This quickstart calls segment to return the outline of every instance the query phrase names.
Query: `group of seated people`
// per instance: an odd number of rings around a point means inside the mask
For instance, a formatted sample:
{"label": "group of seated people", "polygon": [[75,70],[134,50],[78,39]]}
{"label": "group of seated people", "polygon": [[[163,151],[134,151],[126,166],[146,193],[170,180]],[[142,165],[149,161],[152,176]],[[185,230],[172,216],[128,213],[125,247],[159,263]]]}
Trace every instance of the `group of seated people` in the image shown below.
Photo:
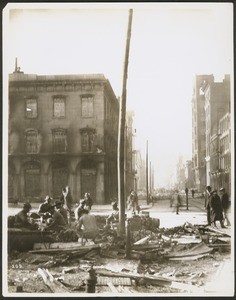
{"label": "group of seated people", "polygon": [[[37,213],[34,212],[30,214],[30,211],[32,208],[30,203],[24,203],[23,207],[21,211],[15,215],[14,220],[14,227],[18,227],[25,228],[33,230],[38,230],[43,223],[42,230],[49,230],[58,232],[61,230],[65,229],[69,226],[68,219],[68,210],[64,206],[62,200],[56,200],[53,204],[53,200],[50,196],[46,196],[44,201],[39,207]],[[89,207],[85,199],[81,199],[78,205],[74,208],[75,220],[75,227],[79,237],[86,236],[86,238],[94,239],[99,233],[99,229],[96,222],[96,217],[90,213],[91,206]],[[115,222],[119,221],[119,212],[117,202],[112,202],[112,211],[110,215],[106,218],[106,226],[110,226]],[[40,220],[40,225],[34,220]]]}

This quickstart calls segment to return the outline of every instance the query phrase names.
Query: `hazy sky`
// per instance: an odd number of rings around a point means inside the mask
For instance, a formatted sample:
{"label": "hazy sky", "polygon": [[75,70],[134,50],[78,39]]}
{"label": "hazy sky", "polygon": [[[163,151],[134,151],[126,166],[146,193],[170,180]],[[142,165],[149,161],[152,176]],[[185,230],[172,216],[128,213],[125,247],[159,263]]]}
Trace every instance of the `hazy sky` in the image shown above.
{"label": "hazy sky", "polygon": [[122,83],[126,36],[128,21],[128,9],[133,7],[133,18],[127,88],[127,110],[133,110],[135,114],[135,127],[137,131],[135,142],[136,148],[141,150],[144,159],[145,157],[146,140],[149,140],[149,157],[155,169],[155,185],[162,186],[167,184],[175,172],[176,162],[180,153],[186,161],[191,159],[192,143],[191,137],[192,131],[191,101],[194,75],[199,74],[214,74],[216,81],[222,81],[224,74],[233,74],[233,6],[229,3],[205,3],[123,4],[96,4],[40,5],[25,5],[21,4],[9,6],[4,19],[4,73],[10,73],[14,71],[15,58],[18,57],[18,63],[24,73],[43,74],[68,74],[103,73],[109,80],[117,97],[122,95]]}

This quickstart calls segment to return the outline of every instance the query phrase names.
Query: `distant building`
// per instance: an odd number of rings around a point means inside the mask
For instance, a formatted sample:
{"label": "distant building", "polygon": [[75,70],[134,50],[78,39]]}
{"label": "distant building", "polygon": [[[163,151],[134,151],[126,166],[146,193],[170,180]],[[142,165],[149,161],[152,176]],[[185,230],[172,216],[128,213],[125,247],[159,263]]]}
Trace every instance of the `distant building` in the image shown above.
{"label": "distant building", "polygon": [[184,190],[186,186],[185,187],[186,183],[185,170],[185,165],[184,167],[182,156],[180,156],[177,163],[176,170],[176,185],[177,189],[182,190]]}
{"label": "distant building", "polygon": [[139,163],[137,171],[138,177],[139,179],[137,185],[137,189],[140,191],[145,191],[146,189],[146,164],[144,159],[142,159],[141,154],[140,152],[137,152],[137,157],[139,156],[140,159],[139,160],[140,163]]}
{"label": "distant building", "polygon": [[205,100],[204,93],[202,90],[202,85],[204,81],[209,83],[214,82],[214,75],[197,75],[195,79],[193,87],[192,104],[192,158],[193,168],[194,184],[194,188],[200,192],[205,190],[206,182],[206,164],[205,160],[206,154],[206,136],[205,113]]}
{"label": "distant building", "polygon": [[55,199],[59,197],[64,186],[69,184],[74,200],[79,200],[86,192],[90,192],[94,202],[98,204],[109,203],[111,197],[117,196],[117,148],[119,103],[108,80],[102,74],[84,75],[40,75],[25,74],[16,69],[13,74],[9,74],[9,186],[8,193],[9,199],[16,198],[22,201],[40,201],[48,194]]}
{"label": "distant building", "polygon": [[[206,185],[210,185],[214,189],[219,189],[223,183],[222,181],[223,175],[220,169],[220,163],[225,166],[225,162],[227,161],[227,170],[229,170],[230,161],[228,157],[230,158],[229,146],[230,122],[229,116],[230,104],[230,79],[229,75],[225,75],[223,82],[213,82],[203,81],[202,88],[205,98],[205,114],[206,147]],[[223,147],[227,148],[228,151],[224,152]],[[223,152],[221,153],[220,146]],[[229,181],[229,177],[227,180]]]}
{"label": "distant building", "polygon": [[187,187],[189,189],[193,187],[194,187],[194,182],[193,173],[192,166],[192,162],[193,161],[189,160],[187,162],[186,160],[185,173],[186,180],[185,183],[185,187]]}
{"label": "distant building", "polygon": [[133,138],[134,140],[134,134],[133,123],[134,113],[130,111],[127,111],[126,114],[125,135],[125,195],[127,199],[131,189],[135,189],[134,182],[135,175],[134,162],[134,157],[133,153],[134,149],[134,143]]}

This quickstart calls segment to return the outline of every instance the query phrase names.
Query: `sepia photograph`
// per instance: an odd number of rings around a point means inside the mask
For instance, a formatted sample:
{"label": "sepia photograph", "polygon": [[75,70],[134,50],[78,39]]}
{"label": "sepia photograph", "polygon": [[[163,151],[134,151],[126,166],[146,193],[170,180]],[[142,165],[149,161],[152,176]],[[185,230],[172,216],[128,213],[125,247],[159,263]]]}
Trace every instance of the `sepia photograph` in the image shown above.
{"label": "sepia photograph", "polygon": [[233,2],[171,2],[42,3],[8,3],[2,11],[3,28],[2,59],[3,64],[2,131],[2,295],[6,297],[185,297],[231,297],[235,296],[234,201],[234,85]]}

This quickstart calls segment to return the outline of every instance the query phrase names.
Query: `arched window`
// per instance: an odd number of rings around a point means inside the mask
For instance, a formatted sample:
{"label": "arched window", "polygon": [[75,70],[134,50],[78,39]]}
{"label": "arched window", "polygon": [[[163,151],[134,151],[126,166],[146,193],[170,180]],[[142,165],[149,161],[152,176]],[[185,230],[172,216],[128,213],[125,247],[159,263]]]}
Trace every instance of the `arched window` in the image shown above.
{"label": "arched window", "polygon": [[80,131],[81,135],[82,147],[82,152],[94,152],[95,136],[96,130],[88,127],[84,128],[83,127]]}
{"label": "arched window", "polygon": [[53,142],[53,152],[56,153],[65,153],[67,150],[67,134],[66,129],[57,128],[59,129],[54,129],[52,130]]}
{"label": "arched window", "polygon": [[27,166],[25,168],[25,172],[24,176],[25,182],[25,196],[28,197],[39,197],[40,195],[40,169],[38,165],[36,164],[27,164]]}
{"label": "arched window", "polygon": [[25,131],[26,139],[26,153],[30,154],[34,153],[38,153],[38,131],[35,129],[29,129]]}

